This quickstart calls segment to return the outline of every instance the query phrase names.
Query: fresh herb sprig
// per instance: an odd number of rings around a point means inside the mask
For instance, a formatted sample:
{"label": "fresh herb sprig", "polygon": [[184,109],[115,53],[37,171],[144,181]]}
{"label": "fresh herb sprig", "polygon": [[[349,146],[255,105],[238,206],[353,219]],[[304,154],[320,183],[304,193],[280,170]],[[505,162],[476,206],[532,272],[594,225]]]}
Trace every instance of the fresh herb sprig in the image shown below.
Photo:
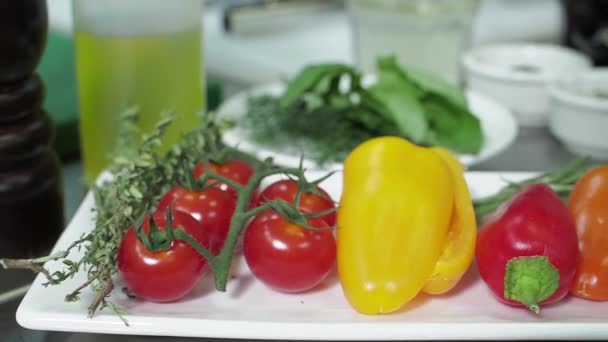
{"label": "fresh herb sprig", "polygon": [[543,183],[549,186],[559,195],[566,198],[570,193],[578,180],[588,169],[586,165],[590,158],[588,157],[581,157],[572,161],[559,170],[543,173],[539,175],[516,182],[507,180],[507,185],[502,188],[493,195],[475,200],[474,205],[475,211],[478,217],[482,219],[487,215],[494,212],[517,192],[527,185],[538,183]]}
{"label": "fresh herb sprig", "polygon": [[[115,288],[114,277],[118,271],[117,256],[121,241],[126,231],[134,225],[139,240],[150,250],[156,251],[172,247],[167,242],[167,237],[182,240],[189,244],[207,260],[214,274],[217,290],[225,292],[235,247],[247,221],[263,211],[273,209],[290,221],[308,229],[318,230],[308,225],[308,219],[326,213],[304,214],[298,209],[302,191],[314,188],[330,175],[311,182],[306,179],[302,165],[296,168],[281,168],[274,165],[271,158],[261,162],[235,149],[221,145],[220,138],[222,127],[209,116],[204,116],[202,125],[188,134],[164,156],[159,156],[156,151],[160,145],[163,132],[172,124],[172,116],[168,115],[158,123],[155,130],[145,137],[137,149],[129,149],[134,143],[132,137],[138,136],[136,111],[126,111],[118,151],[111,167],[112,179],[101,184],[92,184],[95,201],[96,221],[94,230],[74,242],[67,249],[45,257],[24,260],[0,259],[0,266],[9,269],[28,269],[45,275],[48,280],[45,286],[59,284],[82,271],[87,271],[87,280],[66,296],[65,300],[71,302],[80,300],[80,292],[89,287],[96,295],[88,307],[88,313],[91,318],[97,311],[107,307],[126,323],[123,310],[107,299]],[[217,181],[225,183],[234,188],[238,196],[236,208],[232,218],[227,239],[219,254],[215,255],[180,228],[171,227],[171,207],[167,213],[168,228],[163,231],[152,229],[146,234],[140,225],[163,194],[176,185],[191,184],[203,189],[209,181]],[[250,210],[248,206],[255,191],[263,179],[272,175],[285,175],[297,181],[299,186],[295,205],[282,200],[271,200]],[[220,162],[236,158],[247,161],[254,166],[254,172],[246,185],[241,185],[213,171],[209,166],[200,179],[194,180],[190,171],[200,162]],[[48,272],[45,266],[48,261],[60,261],[65,265],[65,269],[52,273]],[[70,253],[74,248],[84,249],[84,255],[78,260],[70,259]]]}
{"label": "fresh herb sprig", "polygon": [[[22,260],[0,259],[0,266],[7,268],[29,269],[44,274],[48,280],[45,286],[59,284],[68,279],[73,278],[77,272],[87,271],[87,280],[66,296],[66,301],[78,301],[82,290],[89,288],[96,294],[88,309],[89,316],[106,307],[122,318],[123,312],[107,299],[114,288],[113,278],[117,272],[116,257],[120,242],[126,230],[135,222],[134,218],[144,215],[146,210],[151,207],[168,188],[185,177],[199,160],[216,155],[220,141],[220,135],[223,127],[216,122],[210,114],[201,115],[202,124],[184,136],[183,140],[162,156],[156,152],[161,143],[161,139],[165,130],[172,122],[172,114],[168,114],[160,121],[152,132],[144,136],[141,144],[133,144],[132,138],[137,132],[137,111],[129,110],[123,116],[122,132],[116,155],[109,169],[112,174],[112,179],[92,186],[96,207],[96,222],[93,231],[75,242],[67,249],[45,257]],[[49,274],[44,265],[50,261],[60,261],[65,265],[64,269]],[[75,260],[70,257],[70,252],[74,249],[84,249],[83,257]]]}

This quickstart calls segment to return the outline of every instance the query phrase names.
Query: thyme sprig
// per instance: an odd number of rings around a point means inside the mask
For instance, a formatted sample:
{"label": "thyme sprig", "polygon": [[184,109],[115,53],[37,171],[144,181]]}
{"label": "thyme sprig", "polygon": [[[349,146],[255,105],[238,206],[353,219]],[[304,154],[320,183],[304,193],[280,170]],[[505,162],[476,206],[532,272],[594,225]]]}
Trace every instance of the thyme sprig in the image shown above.
{"label": "thyme sprig", "polygon": [[[281,168],[273,165],[271,158],[261,162],[250,156],[230,147],[222,146],[220,139],[223,126],[214,120],[212,114],[201,115],[202,124],[184,136],[182,140],[162,156],[157,153],[164,131],[171,125],[173,118],[171,113],[166,113],[153,131],[144,136],[140,144],[135,144],[133,137],[141,135],[137,127],[137,109],[131,109],[124,113],[118,148],[110,168],[111,179],[100,183],[90,185],[95,201],[95,226],[91,233],[84,235],[65,250],[41,258],[22,260],[0,259],[0,266],[7,268],[21,268],[44,274],[48,280],[45,286],[59,284],[81,271],[86,271],[87,279],[64,298],[67,302],[80,301],[81,290],[89,289],[96,294],[88,306],[88,314],[91,318],[97,311],[108,308],[128,325],[123,310],[109,300],[111,294],[115,287],[114,278],[118,271],[117,256],[122,238],[128,229],[134,226],[139,239],[148,248],[158,251],[171,246],[166,243],[174,238],[182,240],[193,246],[210,265],[214,273],[217,291],[225,291],[234,252],[239,237],[249,219],[266,210],[273,209],[288,219],[308,229],[318,229],[308,225],[308,219],[329,213],[304,214],[298,209],[301,192],[315,191],[316,185],[329,176],[311,182],[306,179],[302,165],[297,168]],[[167,191],[174,186],[188,184],[199,190],[209,186],[208,181],[224,183],[234,188],[238,195],[236,208],[231,221],[228,237],[221,251],[216,256],[180,228],[172,228],[171,207],[167,213],[167,230],[150,229],[149,237],[140,227],[143,219]],[[263,179],[273,175],[284,175],[299,182],[296,205],[282,200],[273,200],[252,209],[247,208],[252,196]],[[221,163],[236,158],[249,162],[254,166],[254,172],[246,185],[239,184],[213,171],[209,166],[199,180],[193,179],[192,170],[200,161]],[[61,261],[65,267],[51,274],[45,267],[48,261]],[[79,259],[68,257],[74,248],[85,251]]]}
{"label": "thyme sprig", "polygon": [[[217,151],[223,126],[214,120],[211,113],[201,114],[201,125],[185,135],[182,140],[162,156],[157,152],[164,133],[173,121],[172,113],[165,113],[162,119],[150,133],[144,135],[140,144],[134,144],[134,137],[140,136],[137,124],[137,108],[124,112],[119,143],[109,170],[113,179],[97,184],[90,184],[95,202],[96,223],[92,232],[83,236],[66,249],[44,257],[22,260],[0,259],[0,266],[6,269],[13,268],[27,269],[44,274],[49,281],[44,286],[60,284],[82,270],[87,272],[87,280],[66,296],[65,300],[71,302],[79,300],[81,291],[88,288],[96,294],[88,308],[88,314],[91,318],[97,311],[106,307],[122,318],[122,310],[109,301],[109,296],[114,288],[113,278],[118,271],[116,261],[118,249],[124,233],[134,222],[134,217],[139,217],[158,200],[163,193],[187,174],[197,161],[214,155]],[[45,267],[48,261],[58,261],[63,262],[64,268],[51,274]],[[82,257],[75,259],[69,255],[73,249],[84,250]]]}
{"label": "thyme sprig", "polygon": [[588,169],[585,165],[589,160],[589,157],[581,157],[572,161],[562,168],[555,171],[543,173],[537,176],[533,177],[517,182],[506,180],[507,185],[502,188],[495,194],[484,198],[479,199],[474,201],[474,206],[477,217],[482,218],[498,209],[501,205],[515,194],[519,190],[528,185],[536,183],[542,183],[546,184],[550,187],[558,194],[562,196],[567,196],[572,190],[577,181]]}

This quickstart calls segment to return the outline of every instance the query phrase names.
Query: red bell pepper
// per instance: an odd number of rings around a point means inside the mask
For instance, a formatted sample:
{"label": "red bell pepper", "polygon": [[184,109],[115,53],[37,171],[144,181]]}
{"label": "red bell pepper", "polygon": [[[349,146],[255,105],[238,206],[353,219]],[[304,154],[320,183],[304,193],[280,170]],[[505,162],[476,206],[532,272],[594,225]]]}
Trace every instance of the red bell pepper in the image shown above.
{"label": "red bell pepper", "polygon": [[476,248],[477,265],[482,278],[500,301],[515,306],[524,306],[538,314],[541,305],[553,303],[564,298],[572,285],[577,266],[578,246],[576,230],[568,209],[555,192],[545,184],[533,184],[523,188],[500,207],[488,219],[479,232]]}

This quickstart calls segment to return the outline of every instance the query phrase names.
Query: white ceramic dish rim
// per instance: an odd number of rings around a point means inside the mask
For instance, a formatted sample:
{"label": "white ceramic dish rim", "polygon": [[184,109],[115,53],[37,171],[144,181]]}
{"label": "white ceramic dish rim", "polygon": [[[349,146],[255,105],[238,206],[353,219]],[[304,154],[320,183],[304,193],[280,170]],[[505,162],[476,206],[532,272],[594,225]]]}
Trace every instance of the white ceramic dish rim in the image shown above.
{"label": "white ceramic dish rim", "polygon": [[467,71],[473,74],[494,79],[510,82],[533,84],[542,84],[546,82],[559,77],[558,75],[549,75],[541,73],[535,74],[511,72],[500,66],[490,63],[482,62],[479,57],[480,55],[492,52],[510,51],[517,52],[529,49],[534,49],[541,53],[561,54],[562,56],[573,60],[578,59],[576,68],[591,68],[591,61],[583,55],[571,49],[555,45],[547,44],[508,44],[494,44],[471,50],[463,56],[463,64]]}
{"label": "white ceramic dish rim", "polygon": [[606,85],[608,86],[608,67],[598,68],[565,77],[552,81],[548,86],[550,96],[556,100],[581,107],[599,111],[603,111],[606,113],[600,113],[608,115],[608,99],[604,100],[585,95],[578,94],[568,90],[565,86],[567,83],[576,82],[585,82],[594,83],[599,79],[603,79]]}
{"label": "white ceramic dish rim", "polygon": [[[209,297],[220,296],[222,301],[215,301],[211,298],[193,300],[188,307],[188,302],[176,304],[187,310],[182,317],[179,311],[155,311],[154,304],[141,303],[147,310],[132,312],[125,317],[133,324],[127,327],[110,312],[103,312],[91,319],[86,317],[86,302],[69,303],[63,302],[63,295],[82,280],[80,272],[76,278],[55,287],[44,288],[41,284],[45,281],[43,275],[38,275],[34,284],[17,310],[17,322],[28,329],[113,334],[218,338],[226,339],[238,338],[250,340],[340,340],[445,340],[462,339],[471,340],[516,339],[526,340],[563,339],[604,340],[608,337],[608,325],[605,320],[605,305],[573,298],[544,309],[545,321],[539,321],[513,309],[498,303],[479,279],[456,292],[449,299],[438,296],[418,308],[420,315],[409,310],[398,314],[381,317],[363,317],[353,313],[349,307],[347,315],[335,320],[314,319],[316,312],[312,310],[301,311],[308,319],[300,319],[273,313],[276,308],[282,309],[294,303],[288,301],[278,306],[270,306],[261,310],[248,310],[257,315],[270,315],[266,317],[232,317],[240,311],[230,305],[224,307],[225,296],[215,293]],[[475,197],[488,195],[507,179],[517,181],[535,174],[522,172],[469,172],[464,175],[468,182],[476,181],[471,193]],[[58,241],[54,251],[64,248],[87,229],[85,222],[91,222],[93,197],[88,193],[73,219]],[[339,301],[333,291],[337,288],[333,286],[307,296],[305,305],[324,308],[325,301],[313,301],[311,297],[320,296],[334,305]],[[466,314],[458,316],[445,305],[446,300],[456,305],[466,303],[464,312],[478,311],[477,297],[484,308],[493,307],[489,312],[479,312],[470,317]],[[227,310],[230,315],[206,316],[205,305],[219,305],[220,309]],[[338,312],[344,315],[343,306],[339,305],[323,314],[331,316]],[[588,317],[589,311],[597,310],[601,307],[601,319]],[[248,302],[256,296],[246,296],[238,299]],[[119,290],[112,294],[127,299]],[[334,192],[341,182],[327,181],[334,184]],[[92,298],[89,293],[83,292],[83,298]],[[268,296],[265,290],[255,295]],[[447,314],[442,314],[441,309],[446,309]],[[567,312],[563,305],[570,305]],[[257,291],[262,291],[262,286],[258,286]],[[583,317],[576,315],[584,311]]]}

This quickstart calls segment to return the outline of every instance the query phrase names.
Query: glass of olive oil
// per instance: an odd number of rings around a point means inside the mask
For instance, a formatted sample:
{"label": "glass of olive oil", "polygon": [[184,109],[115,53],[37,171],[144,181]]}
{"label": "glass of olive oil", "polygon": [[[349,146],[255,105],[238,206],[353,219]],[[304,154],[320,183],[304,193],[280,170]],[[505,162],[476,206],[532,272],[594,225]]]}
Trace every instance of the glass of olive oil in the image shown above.
{"label": "glass of olive oil", "polygon": [[79,97],[81,146],[85,175],[93,179],[107,167],[117,144],[121,113],[128,109],[137,106],[139,115],[138,123],[143,134],[148,133],[160,119],[163,112],[169,110],[175,112],[175,122],[164,135],[161,153],[165,151],[185,133],[198,124],[198,113],[206,109],[204,68],[202,46],[202,0],[73,0],[74,34]]}

